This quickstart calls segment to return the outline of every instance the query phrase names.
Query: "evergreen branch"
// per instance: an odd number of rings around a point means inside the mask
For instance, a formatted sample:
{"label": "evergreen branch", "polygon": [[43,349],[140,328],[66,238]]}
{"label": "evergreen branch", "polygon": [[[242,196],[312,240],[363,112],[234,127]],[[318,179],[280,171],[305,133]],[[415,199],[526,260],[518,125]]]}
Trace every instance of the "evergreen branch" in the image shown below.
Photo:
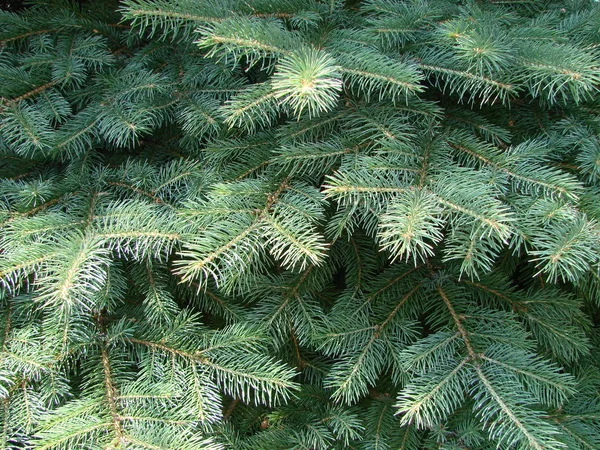
{"label": "evergreen branch", "polygon": [[315,236],[312,227],[308,228],[306,223],[289,216],[283,216],[279,218],[266,214],[263,217],[265,222],[271,230],[267,231],[267,239],[266,243],[269,247],[270,253],[286,267],[294,267],[299,265],[299,269],[302,270],[309,264],[314,265],[321,265],[325,255],[326,243],[317,235]]}
{"label": "evergreen branch", "polygon": [[416,265],[407,270],[401,271],[399,275],[385,282],[385,284],[375,291],[367,296],[366,300],[371,302],[382,294],[390,289],[401,280],[423,267],[422,265]]}
{"label": "evergreen branch", "polygon": [[504,90],[508,92],[514,92],[514,86],[510,84],[504,83],[468,72],[451,69],[443,67],[439,67],[420,63],[419,65],[423,70],[430,71],[435,73],[439,73],[460,76],[465,78],[474,80],[479,81],[499,89]]}
{"label": "evergreen branch", "polygon": [[407,348],[402,354],[406,370],[410,370],[421,374],[425,373],[432,367],[438,366],[448,353],[448,349],[454,348],[457,338],[461,337],[460,331],[455,333],[440,331],[425,338]]}
{"label": "evergreen branch", "polygon": [[579,352],[587,354],[585,342],[581,342],[578,338],[580,337],[572,334],[570,329],[565,327],[564,324],[556,324],[541,317],[537,317],[533,315],[527,315],[527,321],[532,325],[536,325],[543,329],[547,330],[552,336],[570,344],[573,349],[578,349]]}
{"label": "evergreen branch", "polygon": [[[396,406],[400,409],[397,414],[403,414],[401,421],[401,425],[409,425],[414,423],[418,428],[432,425],[434,414],[439,413],[437,410],[442,408],[456,407],[458,403],[462,400],[458,394],[455,398],[449,398],[448,386],[452,387],[452,392],[454,395],[454,388],[467,383],[460,378],[465,378],[466,365],[471,361],[470,357],[461,359],[450,371],[441,373],[428,384],[426,386],[426,392],[413,386],[412,388],[418,392],[410,392],[412,387],[407,387],[401,395]],[[442,401],[438,400],[440,396],[446,397]],[[438,402],[444,406],[437,406]]]}
{"label": "evergreen branch", "polygon": [[225,301],[207,289],[207,290],[203,293],[213,301],[218,303],[221,308],[226,311],[228,315],[232,317],[234,321],[239,321],[242,317],[239,311],[231,307],[230,303]]}
{"label": "evergreen branch", "polygon": [[[226,5],[222,8],[216,7],[211,12],[210,3],[203,5],[199,5],[192,2],[187,2],[183,5],[174,5],[168,2],[136,0],[128,0],[124,2],[125,7],[123,11],[125,17],[144,28],[150,25],[156,27],[160,25],[173,27],[177,31],[176,24],[190,22],[198,24],[207,23],[220,23],[230,18],[235,13],[226,9]],[[253,12],[249,16],[260,18],[271,18],[288,19],[293,18],[293,14],[284,12]],[[194,12],[190,12],[190,10],[181,6],[192,7]]]}
{"label": "evergreen branch", "polygon": [[[375,443],[375,449],[378,450],[383,446],[385,446],[385,442],[382,438],[381,434],[382,424],[386,413],[389,408],[391,411],[391,407],[386,405],[386,407],[382,408],[378,418],[376,426]],[[402,446],[400,450],[404,450],[404,446]]]}
{"label": "evergreen branch", "polygon": [[[367,390],[367,383],[371,383],[376,376],[379,369],[377,364],[374,368],[372,358],[377,358],[383,356],[379,353],[383,350],[378,347],[387,327],[407,301],[423,286],[419,283],[412,287],[398,302],[385,318],[385,319],[378,324],[372,327],[361,329],[364,330],[373,330],[369,339],[357,354],[353,354],[351,360],[342,368],[340,368],[333,372],[327,386],[336,388],[333,394],[334,398],[343,399],[346,403],[350,403],[354,401]],[[345,334],[329,334],[328,337],[340,337]]]}
{"label": "evergreen branch", "polygon": [[[268,229],[269,216],[272,223],[274,217],[272,209],[281,195],[289,186],[289,178],[282,180],[274,192],[267,197],[266,205],[254,214],[239,218],[239,223],[231,223],[224,229],[207,227],[204,234],[185,245],[185,249],[180,252],[181,256],[191,258],[175,263],[178,268],[175,273],[182,277],[182,281],[190,281],[197,276],[201,278],[200,286],[205,287],[207,278],[211,277],[218,283],[224,276],[224,272],[229,273],[237,265],[236,261],[258,259],[263,250],[262,246],[259,240],[261,234],[268,238],[271,245],[271,250],[276,257],[286,258],[284,263],[294,265],[303,258],[293,251],[289,256],[281,253],[281,248],[289,248],[290,242],[285,242],[285,236],[273,235]],[[299,231],[297,241],[292,240],[291,245],[300,245],[294,250],[301,253],[310,247],[314,247],[310,252],[314,257],[322,246],[317,239],[311,237],[305,242],[301,242],[303,236],[309,237],[308,233],[301,229],[307,226],[301,222],[298,226]],[[241,271],[237,270],[236,274],[237,278],[242,275]]]}
{"label": "evergreen branch", "polygon": [[350,241],[357,263],[357,270],[355,288],[354,286],[355,292],[360,292],[362,287],[363,281],[363,271],[361,257],[360,252],[355,239],[351,237]]}
{"label": "evergreen branch", "polygon": [[338,100],[338,96],[342,83],[335,60],[328,54],[322,51],[309,48],[298,51],[291,55],[281,59],[278,64],[277,70],[272,78],[272,86],[280,103],[290,107],[293,112],[299,119],[306,110],[310,119],[334,108]]}
{"label": "evergreen branch", "polygon": [[152,231],[130,231],[128,232],[100,233],[95,234],[99,238],[109,240],[117,240],[121,241],[125,240],[150,238],[163,240],[170,241],[178,241],[182,239],[182,235],[177,233],[164,233]]}
{"label": "evergreen branch", "polygon": [[[140,19],[145,19],[144,24],[145,26],[148,17],[152,17],[154,21],[159,20],[166,19],[170,21],[189,21],[201,23],[205,22],[208,23],[216,23],[221,22],[227,18],[223,17],[212,17],[199,15],[188,13],[172,11],[165,11],[157,9],[145,9],[129,7],[126,11],[126,17],[133,19],[134,23],[142,23]],[[127,5],[132,1],[124,3]]]}
{"label": "evergreen branch", "polygon": [[[284,389],[290,389],[294,386],[291,382],[284,380],[276,379],[266,376],[262,376],[246,372],[244,369],[233,369],[211,361],[205,361],[204,365],[213,369],[221,376],[225,379],[232,377],[239,377],[248,380],[252,386],[260,386],[266,384],[273,385],[284,393]],[[247,396],[243,397],[247,399]]]}
{"label": "evergreen branch", "polygon": [[[506,423],[502,420],[505,416],[511,425],[528,443],[533,448],[541,450],[547,448],[547,444],[553,448],[558,448],[553,445],[557,443],[551,437],[545,438],[546,444],[535,436],[533,430],[533,424],[525,424],[522,419],[517,416],[516,410],[509,405],[496,390],[482,369],[481,360],[483,356],[475,352],[468,333],[446,294],[438,284],[437,290],[447,307],[469,353],[469,359],[474,362],[473,367],[487,394],[490,398],[499,408],[500,414],[496,420],[499,427],[495,433],[505,433],[500,438],[509,442],[513,440],[517,441],[521,439],[514,436],[514,431],[511,433]],[[494,408],[483,405],[479,407],[481,416],[488,417],[493,414]]]}
{"label": "evergreen branch", "polygon": [[364,96],[368,100],[377,93],[380,101],[387,97],[395,102],[402,96],[407,98],[412,94],[420,92],[424,89],[419,83],[423,76],[411,63],[399,61],[373,51],[364,51],[359,47],[352,50],[344,49],[336,55],[340,66],[339,71],[346,77],[350,90]]}
{"label": "evergreen branch", "polygon": [[121,187],[132,191],[136,193],[149,198],[155,202],[155,203],[164,204],[168,206],[172,205],[165,204],[162,199],[158,197],[152,192],[145,191],[142,189],[130,185],[126,183],[113,181],[109,181],[107,184],[111,186]]}
{"label": "evergreen branch", "polygon": [[46,437],[44,433],[41,436],[41,440],[37,443],[36,450],[50,450],[54,448],[61,448],[61,445],[68,445],[72,442],[76,442],[84,437],[89,435],[94,432],[102,431],[112,426],[111,420],[106,422],[94,423],[88,425],[83,428],[75,428],[64,434],[53,439],[51,436]]}
{"label": "evergreen branch", "polygon": [[431,73],[445,79],[450,91],[456,93],[461,97],[469,95],[471,101],[474,101],[476,96],[481,96],[481,103],[493,103],[497,98],[504,104],[512,97],[516,96],[519,87],[516,84],[499,81],[485,76],[470,72],[449,68],[444,65],[430,64],[421,62],[417,64],[423,71]]}
{"label": "evergreen branch", "polygon": [[59,197],[50,200],[32,208],[24,212],[20,212],[16,214],[16,217],[31,216],[36,214],[44,210],[49,208],[54,205],[59,203],[63,199]]}
{"label": "evergreen branch", "polygon": [[484,385],[487,391],[499,407],[502,412],[515,427],[523,434],[531,448],[537,450],[541,450],[548,448],[533,435],[530,431],[514,413],[512,409],[502,398],[494,388],[479,366],[475,366],[475,370],[479,378]]}
{"label": "evergreen branch", "polygon": [[[465,191],[459,186],[448,185],[445,181],[446,177],[440,177],[439,181],[431,189],[433,197],[442,205],[457,213],[466,215],[480,223],[485,228],[483,232],[489,236],[495,236],[498,240],[505,241],[513,233],[509,225],[514,219],[512,214],[507,207],[490,195],[484,196],[484,190],[488,187],[481,186],[480,196],[476,196],[476,187],[472,186],[470,192]],[[470,201],[466,201],[468,197]]]}
{"label": "evergreen branch", "polygon": [[[43,92],[53,87],[62,82],[65,78],[59,78],[61,79],[56,79],[39,86],[38,86],[31,90],[17,97],[7,100],[3,102],[6,107],[10,107],[18,103],[23,100],[27,99]],[[2,107],[2,109],[0,109],[0,113],[4,112]]]}
{"label": "evergreen branch", "polygon": [[320,130],[328,126],[336,123],[341,118],[345,116],[345,113],[339,113],[337,114],[333,114],[329,116],[322,115],[317,119],[302,121],[296,124],[289,124],[288,126],[293,127],[285,133],[282,132],[281,139],[285,141],[295,141],[296,139],[300,139],[304,136],[310,136],[310,133],[316,130]]}
{"label": "evergreen branch", "polygon": [[478,355],[475,351],[470,339],[469,335],[464,326],[462,320],[456,312],[450,300],[440,285],[436,285],[436,289],[443,301],[450,314],[455,325],[458,331],[459,332],[468,352],[470,359],[474,361],[478,361]]}
{"label": "evergreen branch", "polygon": [[281,27],[279,23],[275,21],[260,20],[239,16],[234,19],[228,19],[216,24],[200,27],[198,31],[202,37],[195,43],[201,48],[208,50],[207,56],[222,59],[230,57],[237,62],[242,57],[246,58],[247,64],[251,67],[259,61],[269,57],[293,56],[292,48],[298,48],[298,42],[299,37]]}
{"label": "evergreen branch", "polygon": [[386,294],[395,295],[394,288],[402,284],[398,283],[423,267],[423,265],[419,264],[409,268],[399,268],[399,274],[391,278],[386,280],[377,287],[377,289],[367,295],[362,303],[355,310],[350,313],[354,316],[361,314],[366,308],[377,300],[384,299]]}
{"label": "evergreen branch", "polygon": [[[200,259],[193,253],[189,251],[182,251],[180,256],[193,258],[192,262],[186,263],[185,272],[183,268],[175,273],[182,276],[182,281],[186,282],[201,275],[201,279],[204,280],[210,275],[218,279],[218,268],[215,262],[221,257],[227,254],[231,250],[243,244],[244,240],[253,233],[257,231],[261,225],[259,221],[254,221],[240,230],[223,244]],[[187,244],[192,251],[195,246]]]}
{"label": "evergreen branch", "polygon": [[[506,363],[490,357],[485,354],[481,356],[482,361],[486,361],[499,366],[518,375],[523,377],[528,380],[532,380],[544,386],[544,393],[539,397],[547,404],[551,404],[554,406],[558,406],[562,404],[566,398],[574,393],[573,387],[569,385],[569,381],[564,377],[556,377],[556,372],[549,373],[545,371],[543,367],[534,360],[529,362],[528,366],[520,367]],[[556,399],[552,398],[555,392],[559,393]]]}
{"label": "evergreen branch", "polygon": [[494,289],[488,285],[473,281],[474,280],[460,280],[464,283],[475,287],[489,293],[505,302],[509,304],[514,311],[523,312],[527,310],[527,307],[516,300],[514,300],[497,289]]}
{"label": "evergreen branch", "polygon": [[406,191],[406,188],[398,187],[377,187],[363,186],[343,185],[340,184],[336,185],[327,185],[326,187],[328,195],[332,196],[336,194],[359,193],[401,193]]}
{"label": "evergreen branch", "polygon": [[412,91],[419,90],[419,85],[405,81],[389,76],[382,75],[378,73],[344,67],[340,67],[340,72],[350,75],[354,75],[365,78],[374,80],[376,82],[380,82],[394,86],[394,85],[403,90],[408,91]]}
{"label": "evergreen branch", "polygon": [[232,37],[218,36],[212,35],[209,41],[201,42],[201,46],[218,45],[218,44],[227,45],[231,45],[237,47],[246,47],[254,49],[257,49],[265,54],[277,54],[291,56],[293,53],[280,47],[273,45],[265,44],[252,39],[234,38]]}
{"label": "evergreen branch", "polygon": [[381,359],[381,352],[378,348],[378,336],[375,331],[362,349],[347,362],[346,366],[338,367],[337,371],[330,374],[331,379],[324,385],[329,388],[336,388],[333,395],[335,399],[342,400],[349,405],[354,402],[368,391],[367,384],[372,383],[380,369],[379,364],[374,365],[374,360]]}
{"label": "evergreen branch", "polygon": [[[468,155],[501,172],[505,173],[517,182],[522,182],[530,185],[539,187],[548,192],[574,200],[578,198],[577,193],[581,188],[578,182],[572,179],[568,179],[566,175],[552,171],[542,171],[542,167],[536,168],[535,174],[540,173],[537,177],[528,175],[526,171],[518,167],[514,164],[508,164],[500,159],[498,155],[490,152],[489,156],[479,151],[472,146],[468,147],[457,143],[449,142],[449,144],[452,148]],[[543,181],[550,178],[553,182]]]}
{"label": "evergreen branch", "polygon": [[102,246],[103,242],[96,238],[74,238],[61,256],[65,259],[61,263],[63,271],[58,271],[47,275],[43,279],[37,280],[40,286],[39,299],[45,305],[49,307],[57,307],[66,313],[73,307],[91,308],[90,299],[90,294],[100,291],[106,280],[108,262],[106,249]]}
{"label": "evergreen branch", "polygon": [[239,176],[235,178],[235,181],[239,181],[244,179],[248,177],[250,175],[269,165],[269,161],[264,161],[259,164],[255,166],[250,168],[243,173],[239,175]]}
{"label": "evergreen branch", "polygon": [[165,344],[157,343],[141,339],[133,338],[127,339],[132,343],[142,345],[149,348],[171,354],[182,358],[188,360],[198,363],[203,364],[207,361],[207,358],[196,355],[185,351],[170,347]]}
{"label": "evergreen branch", "polygon": [[265,127],[273,122],[279,113],[279,108],[276,101],[277,92],[271,90],[271,86],[266,83],[262,85],[258,84],[250,87],[241,92],[222,107],[221,111],[225,118],[225,123],[230,127],[244,127],[249,133],[259,127]]}
{"label": "evergreen branch", "polygon": [[251,390],[261,388],[255,394],[259,397],[255,399],[268,403],[272,403],[276,400],[275,396],[287,397],[288,391],[295,389],[295,384],[289,380],[293,373],[275,364],[268,358],[264,358],[257,354],[250,355],[256,363],[252,363],[252,371],[248,365],[249,360],[233,360],[230,355],[220,355],[221,362],[215,359],[202,356],[197,352],[192,353],[163,344],[136,338],[128,338],[131,343],[142,345],[151,349],[176,356],[195,364],[199,364],[214,373],[222,386],[230,393],[234,393],[244,401],[248,401],[252,397]]}
{"label": "evergreen branch", "polygon": [[510,140],[511,134],[503,128],[491,123],[484,117],[478,115],[472,112],[469,113],[465,111],[454,110],[450,110],[445,112],[445,116],[451,121],[465,124],[478,133],[487,140],[492,142],[501,147],[504,147]]}
{"label": "evergreen branch", "polygon": [[[100,119],[97,115],[96,117],[91,120],[85,127],[78,129],[75,133],[66,135],[61,139],[59,138],[55,144],[55,150],[59,152],[66,148],[68,149],[71,145],[78,145],[81,139],[87,137],[96,126]],[[86,140],[84,145],[90,142]],[[65,131],[62,128],[61,131]]]}
{"label": "evergreen branch", "polygon": [[11,42],[18,40],[25,39],[29,37],[36,36],[42,34],[48,34],[56,32],[61,30],[63,28],[46,28],[44,29],[28,31],[24,33],[8,38],[0,40],[0,46],[3,46]]}
{"label": "evergreen branch", "polygon": [[555,421],[557,427],[558,427],[565,433],[570,437],[583,449],[594,450],[596,446],[596,443],[586,439],[575,432],[568,427],[564,424],[559,421]]}
{"label": "evergreen branch", "polygon": [[592,221],[587,221],[585,217],[578,217],[569,223],[559,224],[555,229],[556,234],[546,234],[535,238],[533,243],[534,249],[529,252],[533,256],[532,261],[538,262],[536,266],[540,270],[535,274],[546,273],[553,282],[559,278],[575,282],[579,278],[580,274],[585,272],[598,261],[598,256],[593,250],[598,240],[597,224]]}
{"label": "evergreen branch", "polygon": [[21,279],[25,279],[29,274],[39,269],[42,264],[53,259],[58,255],[57,251],[53,252],[49,251],[42,256],[38,255],[33,255],[33,258],[28,258],[17,260],[16,263],[0,266],[0,280],[4,286],[14,289]]}
{"label": "evergreen branch", "polygon": [[381,240],[382,249],[391,251],[392,260],[411,257],[416,265],[418,259],[424,260],[426,257],[433,256],[433,246],[442,240],[442,234],[440,230],[444,223],[441,217],[442,211],[434,197],[426,191],[414,190],[399,195],[390,205],[386,213],[380,219],[378,236]]}
{"label": "evergreen branch", "polygon": [[284,299],[275,311],[271,314],[269,318],[266,322],[269,327],[272,327],[275,322],[279,316],[283,313],[288,306],[290,302],[298,299],[298,291],[303,285],[306,279],[314,269],[314,266],[310,265],[305,269],[302,272],[297,278],[297,281],[285,292]]}
{"label": "evergreen branch", "polygon": [[383,322],[377,326],[377,330],[375,334],[378,335],[390,322],[402,307],[407,300],[417,291],[422,287],[422,283],[418,283],[407,293],[402,298],[394,308],[388,315]]}
{"label": "evergreen branch", "polygon": [[102,367],[104,376],[105,394],[109,410],[112,420],[112,427],[115,433],[115,441],[120,442],[123,437],[123,431],[121,423],[122,418],[119,415],[116,404],[117,391],[114,385],[111,372],[111,368],[107,348],[102,344],[101,351]]}
{"label": "evergreen branch", "polygon": [[174,245],[187,236],[188,224],[180,218],[174,215],[170,208],[163,208],[155,205],[136,201],[128,201],[106,205],[104,215],[95,217],[92,224],[97,237],[106,240],[108,247],[125,256],[140,259],[152,254],[157,259],[165,258],[170,252]]}
{"label": "evergreen branch", "polygon": [[441,204],[461,213],[468,215],[487,225],[492,229],[504,235],[508,234],[508,229],[505,224],[504,224],[492,219],[490,219],[482,215],[477,212],[462,206],[446,200],[442,198],[437,198]]}
{"label": "evergreen branch", "polygon": [[43,364],[34,359],[25,357],[25,356],[17,354],[8,350],[3,350],[3,353],[7,356],[4,356],[19,362],[21,364],[39,369],[40,372],[45,373],[51,368],[51,364]]}
{"label": "evergreen branch", "polygon": [[134,445],[137,447],[144,448],[150,450],[165,450],[165,447],[161,446],[158,446],[153,444],[130,436],[126,436],[123,440],[123,441]]}

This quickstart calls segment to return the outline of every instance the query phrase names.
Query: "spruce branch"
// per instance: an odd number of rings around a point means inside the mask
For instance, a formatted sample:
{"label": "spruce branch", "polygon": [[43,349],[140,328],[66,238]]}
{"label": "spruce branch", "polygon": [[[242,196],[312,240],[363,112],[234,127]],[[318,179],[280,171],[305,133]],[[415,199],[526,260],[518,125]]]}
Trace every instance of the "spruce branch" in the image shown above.
{"label": "spruce branch", "polygon": [[455,448],[592,449],[600,447],[597,317],[600,288],[598,249],[600,124],[597,2],[473,2],[369,0],[358,2],[303,0],[140,0],[80,2],[35,0],[17,12],[0,12],[0,391],[0,447],[57,450],[76,448],[203,449]]}

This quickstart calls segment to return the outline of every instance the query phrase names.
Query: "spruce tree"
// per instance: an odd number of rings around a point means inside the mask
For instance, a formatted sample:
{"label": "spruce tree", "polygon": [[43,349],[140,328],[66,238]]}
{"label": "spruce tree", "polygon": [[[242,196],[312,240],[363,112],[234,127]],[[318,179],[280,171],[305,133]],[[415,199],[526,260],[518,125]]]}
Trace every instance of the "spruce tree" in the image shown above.
{"label": "spruce tree", "polygon": [[600,93],[600,3],[592,0],[97,0],[91,1],[39,0],[18,12],[0,12],[0,420],[2,449],[600,449]]}

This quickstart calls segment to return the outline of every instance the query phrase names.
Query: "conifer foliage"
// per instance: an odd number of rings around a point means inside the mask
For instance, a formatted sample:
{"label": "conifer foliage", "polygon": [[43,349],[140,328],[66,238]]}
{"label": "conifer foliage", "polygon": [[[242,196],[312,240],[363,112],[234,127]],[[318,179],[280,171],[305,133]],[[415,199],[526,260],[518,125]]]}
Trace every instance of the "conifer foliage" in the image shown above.
{"label": "conifer foliage", "polygon": [[401,0],[97,0],[86,2],[39,0],[20,12],[0,12],[0,447],[6,449],[573,449],[600,449],[600,132],[600,4],[592,0],[547,1]]}

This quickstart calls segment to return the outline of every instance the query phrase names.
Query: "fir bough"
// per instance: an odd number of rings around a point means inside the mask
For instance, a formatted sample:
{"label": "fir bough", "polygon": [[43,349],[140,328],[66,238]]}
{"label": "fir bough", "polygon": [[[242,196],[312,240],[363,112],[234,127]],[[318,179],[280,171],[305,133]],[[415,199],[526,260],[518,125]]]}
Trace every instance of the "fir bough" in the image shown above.
{"label": "fir bough", "polygon": [[600,449],[599,309],[600,303],[600,3],[589,0],[479,2],[475,1],[161,0],[94,1],[40,0],[18,13],[0,12],[0,315],[0,408],[2,449],[111,449]]}

